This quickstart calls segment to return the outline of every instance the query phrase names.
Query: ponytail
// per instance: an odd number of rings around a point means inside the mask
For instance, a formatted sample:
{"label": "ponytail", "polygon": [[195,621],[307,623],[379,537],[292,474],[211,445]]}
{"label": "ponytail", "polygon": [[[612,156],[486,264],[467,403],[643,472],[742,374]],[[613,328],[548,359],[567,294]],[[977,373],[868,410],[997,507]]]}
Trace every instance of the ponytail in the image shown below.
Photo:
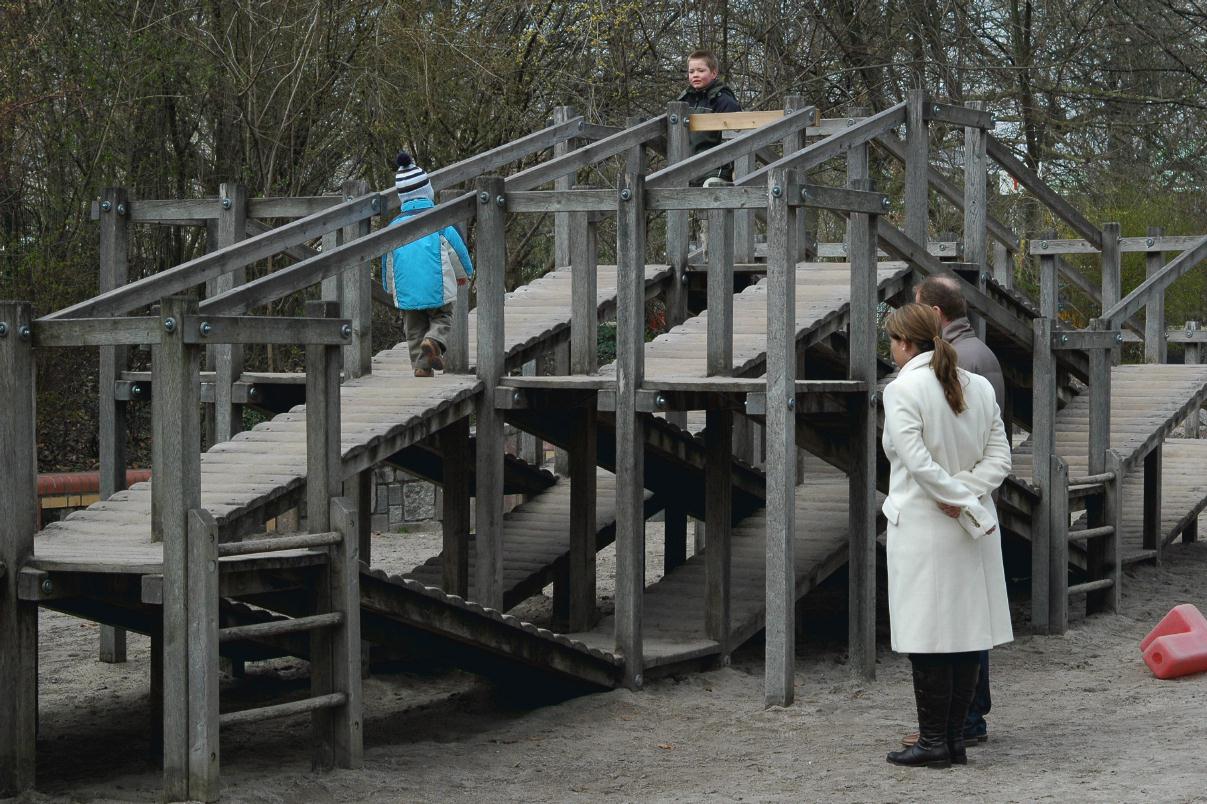
{"label": "ponytail", "polygon": [[939,336],[935,336],[933,340],[934,356],[931,363],[931,367],[942,387],[947,402],[954,413],[960,415],[966,408],[963,387],[960,381],[958,373],[958,357],[954,347]]}

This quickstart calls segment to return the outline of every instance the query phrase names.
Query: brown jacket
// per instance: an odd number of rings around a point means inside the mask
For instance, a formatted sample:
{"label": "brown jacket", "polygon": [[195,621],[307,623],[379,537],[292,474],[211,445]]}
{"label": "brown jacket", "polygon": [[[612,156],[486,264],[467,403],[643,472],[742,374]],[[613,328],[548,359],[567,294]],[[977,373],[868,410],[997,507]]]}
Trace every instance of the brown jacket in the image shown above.
{"label": "brown jacket", "polygon": [[956,349],[959,367],[984,377],[989,381],[993,388],[999,411],[1004,411],[1004,380],[999,361],[987,345],[974,334],[968,318],[964,317],[952,321],[944,328],[943,337]]}

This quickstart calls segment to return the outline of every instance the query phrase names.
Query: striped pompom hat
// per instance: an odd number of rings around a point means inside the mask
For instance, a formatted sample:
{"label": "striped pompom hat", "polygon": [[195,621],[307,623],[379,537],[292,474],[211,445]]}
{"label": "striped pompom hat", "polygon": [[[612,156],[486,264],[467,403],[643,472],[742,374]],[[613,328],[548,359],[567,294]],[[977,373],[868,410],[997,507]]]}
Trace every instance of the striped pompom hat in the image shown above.
{"label": "striped pompom hat", "polygon": [[434,193],[426,172],[415,164],[411,156],[406,151],[399,151],[396,160],[397,169],[395,179],[395,186],[401,203],[412,199],[423,198],[434,201]]}

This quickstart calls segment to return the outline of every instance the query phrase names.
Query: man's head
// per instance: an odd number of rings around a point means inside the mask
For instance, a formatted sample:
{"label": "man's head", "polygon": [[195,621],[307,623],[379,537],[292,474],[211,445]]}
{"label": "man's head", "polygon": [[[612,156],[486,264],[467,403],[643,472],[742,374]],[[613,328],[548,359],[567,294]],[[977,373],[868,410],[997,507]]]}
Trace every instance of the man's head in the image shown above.
{"label": "man's head", "polygon": [[694,89],[702,89],[709,86],[717,77],[719,67],[718,62],[714,54],[708,50],[701,49],[693,52],[689,55],[687,62],[687,76],[690,86]]}
{"label": "man's head", "polygon": [[935,308],[938,312],[944,327],[954,320],[967,316],[967,305],[960,288],[959,280],[953,275],[928,276],[915,289],[915,302]]}

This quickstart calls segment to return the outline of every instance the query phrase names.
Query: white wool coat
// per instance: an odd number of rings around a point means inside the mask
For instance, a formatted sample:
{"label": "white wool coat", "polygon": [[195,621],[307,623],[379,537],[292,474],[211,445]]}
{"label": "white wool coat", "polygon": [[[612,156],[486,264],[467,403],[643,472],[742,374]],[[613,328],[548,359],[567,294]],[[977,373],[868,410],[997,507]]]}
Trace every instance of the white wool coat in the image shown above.
{"label": "white wool coat", "polygon": [[[1010,449],[992,387],[986,379],[959,369],[967,409],[957,416],[947,403],[940,384],[930,365],[934,352],[927,351],[911,359],[885,388],[883,446],[891,465],[889,491],[882,508],[887,520],[887,566],[892,649],[904,653],[947,653],[985,650],[1013,640],[996,510],[990,495],[1011,471]],[[962,509],[958,519],[949,517],[938,508],[939,501]]]}

